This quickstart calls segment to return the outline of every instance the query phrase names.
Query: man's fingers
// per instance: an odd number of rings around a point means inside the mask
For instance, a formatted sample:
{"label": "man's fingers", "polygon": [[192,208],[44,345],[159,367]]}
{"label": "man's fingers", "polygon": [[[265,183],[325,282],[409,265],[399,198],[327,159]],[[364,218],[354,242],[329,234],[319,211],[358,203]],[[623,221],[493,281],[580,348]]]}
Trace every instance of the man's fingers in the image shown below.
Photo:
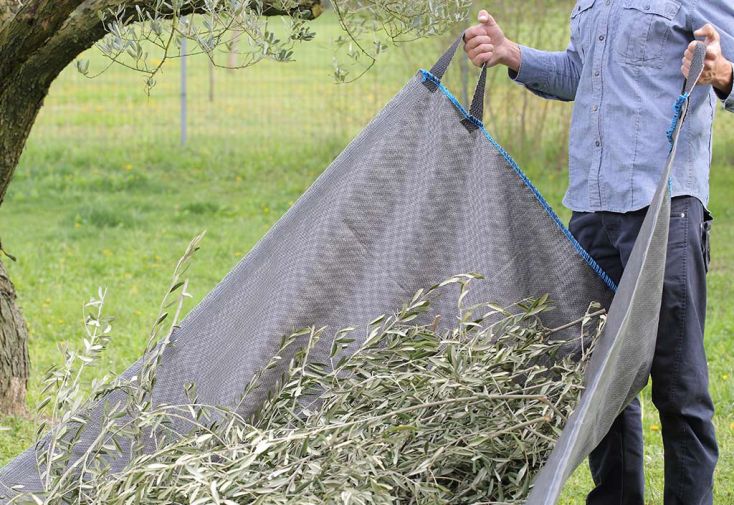
{"label": "man's fingers", "polygon": [[467,43],[473,38],[486,33],[481,25],[475,25],[465,30],[464,35],[464,41]]}
{"label": "man's fingers", "polygon": [[469,52],[481,45],[486,44],[491,44],[492,41],[490,37],[485,35],[482,35],[474,37],[465,44],[465,52]]}
{"label": "man's fingers", "polygon": [[[692,42],[687,48],[681,61],[683,66],[686,67],[686,66],[690,67],[693,59],[695,47],[696,42]],[[687,78],[687,72],[684,72],[684,74]]]}
{"label": "man's fingers", "polygon": [[491,55],[494,51],[494,46],[491,44],[483,44],[468,52],[468,56],[473,60],[486,54],[490,54]]}
{"label": "man's fingers", "polygon": [[486,52],[488,53],[483,53],[478,56],[477,57],[474,61],[475,65],[480,67],[484,64],[489,64],[494,56],[494,52]]}
{"label": "man's fingers", "polygon": [[480,65],[491,58],[494,53],[494,47],[490,45],[483,45],[478,48],[473,52],[468,54],[470,60],[479,66]]}
{"label": "man's fingers", "polygon": [[475,25],[465,30],[464,35],[464,41],[469,42],[472,38],[480,36],[487,36],[486,24],[481,24],[479,25]]}

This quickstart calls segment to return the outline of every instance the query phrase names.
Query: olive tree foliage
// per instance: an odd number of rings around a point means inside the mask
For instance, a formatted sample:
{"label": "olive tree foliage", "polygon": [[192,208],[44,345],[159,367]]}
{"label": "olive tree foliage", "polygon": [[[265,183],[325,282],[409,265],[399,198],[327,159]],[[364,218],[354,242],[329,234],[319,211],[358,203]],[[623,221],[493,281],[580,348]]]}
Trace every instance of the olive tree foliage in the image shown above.
{"label": "olive tree foliage", "polygon": [[[274,2],[233,0],[149,0],[146,5],[118,5],[99,12],[108,34],[96,45],[109,63],[101,69],[90,69],[88,59],[77,59],[77,68],[82,74],[93,77],[113,64],[119,64],[146,75],[146,87],[151,88],[156,84],[156,76],[167,60],[182,56],[182,40],[192,41],[187,55],[207,55],[215,67],[244,68],[265,59],[288,63],[295,58],[295,44],[313,40],[316,34],[310,22],[324,10],[319,0],[282,0]],[[332,0],[330,4],[338,18],[342,31],[335,41],[335,77],[340,81],[356,79],[371,67],[388,46],[443,33],[460,22],[465,22],[472,2],[468,0]],[[215,57],[218,51],[237,55],[226,59]]]}
{"label": "olive tree foliage", "polygon": [[[324,10],[321,0],[0,0],[0,206],[4,199],[28,137],[52,83],[64,69],[75,62],[80,73],[93,77],[115,63],[143,74],[146,89],[149,93],[166,61],[182,56],[183,40],[191,41],[189,54],[206,54],[216,66],[224,59],[215,57],[217,51],[238,52],[236,59],[226,58],[238,68],[250,66],[265,59],[287,62],[293,59],[297,44],[311,40],[316,36],[311,24]],[[342,81],[353,79],[368,69],[389,44],[442,33],[458,22],[466,21],[471,0],[330,0],[343,32],[335,42],[335,76]],[[0,413],[23,411],[30,367],[27,347],[28,331],[16,301],[15,288],[5,267],[0,260]],[[95,45],[108,60],[102,68],[91,68],[88,60],[80,56]],[[0,259],[3,259],[2,228],[0,221]]]}

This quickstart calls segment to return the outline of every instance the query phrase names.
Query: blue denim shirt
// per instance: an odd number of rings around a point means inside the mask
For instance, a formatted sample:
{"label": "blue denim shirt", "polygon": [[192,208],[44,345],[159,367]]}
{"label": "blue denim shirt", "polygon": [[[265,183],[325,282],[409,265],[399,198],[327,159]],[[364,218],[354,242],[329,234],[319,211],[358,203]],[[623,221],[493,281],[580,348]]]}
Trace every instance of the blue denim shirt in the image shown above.
{"label": "blue denim shirt", "polygon": [[[571,14],[571,42],[563,52],[547,52],[521,46],[522,63],[518,74],[510,76],[541,97],[575,102],[570,135],[569,186],[563,204],[572,210],[626,212],[639,209],[649,205],[668,156],[669,146],[666,134],[673,115],[672,107],[681,92],[683,79],[680,69],[683,55],[689,43],[694,39],[693,32],[709,21],[721,32],[724,56],[734,61],[734,0],[579,0]],[[691,107],[681,138],[673,171],[673,196],[692,195],[708,205],[713,120],[718,95],[711,86],[698,86],[691,95]],[[720,96],[727,110],[734,112],[734,93],[728,97]]]}

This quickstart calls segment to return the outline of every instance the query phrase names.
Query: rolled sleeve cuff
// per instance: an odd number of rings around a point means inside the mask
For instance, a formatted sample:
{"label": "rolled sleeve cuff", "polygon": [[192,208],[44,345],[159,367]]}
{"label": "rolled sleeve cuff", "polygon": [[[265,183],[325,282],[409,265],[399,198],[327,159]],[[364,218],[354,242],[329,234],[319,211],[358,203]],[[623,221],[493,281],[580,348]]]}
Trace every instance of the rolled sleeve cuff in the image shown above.
{"label": "rolled sleeve cuff", "polygon": [[512,80],[533,90],[542,91],[546,91],[548,87],[549,77],[549,68],[554,68],[553,61],[548,61],[547,53],[525,46],[520,46],[521,54],[521,64],[518,72],[509,69],[509,76]]}
{"label": "rolled sleeve cuff", "polygon": [[[734,112],[734,85],[732,91],[728,96],[721,92],[717,89],[715,89],[717,96],[721,99],[726,110],[730,112]],[[734,72],[734,63],[732,63],[733,69]]]}

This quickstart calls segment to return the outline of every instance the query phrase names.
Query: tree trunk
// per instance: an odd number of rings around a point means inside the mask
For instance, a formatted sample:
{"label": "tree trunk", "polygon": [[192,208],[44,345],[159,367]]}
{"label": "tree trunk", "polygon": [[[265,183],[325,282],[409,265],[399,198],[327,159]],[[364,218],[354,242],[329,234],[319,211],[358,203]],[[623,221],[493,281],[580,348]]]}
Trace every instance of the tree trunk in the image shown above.
{"label": "tree trunk", "polygon": [[[29,375],[28,330],[22,315],[16,303],[16,292],[5,268],[0,261],[0,414],[19,414],[24,412],[27,384]],[[0,82],[0,205],[4,199],[9,184],[27,139],[52,79],[40,79],[30,82],[23,78],[24,72],[15,75],[17,80],[12,83]]]}
{"label": "tree trunk", "polygon": [[25,409],[25,399],[29,370],[29,359],[27,346],[28,336],[26,324],[15,302],[16,297],[14,287],[7,274],[2,262],[0,262],[0,412],[8,414],[22,414]]}
{"label": "tree trunk", "polygon": [[[75,4],[82,4],[83,0],[63,0],[57,4],[47,3],[28,13],[22,10],[15,18],[0,22],[0,205],[2,204],[30,132],[52,83],[63,69],[81,53],[104,35],[104,28],[95,12],[87,9],[70,16]],[[28,329],[17,305],[15,289],[4,267],[0,262],[0,414],[22,413],[25,409],[25,398],[29,374]]]}

